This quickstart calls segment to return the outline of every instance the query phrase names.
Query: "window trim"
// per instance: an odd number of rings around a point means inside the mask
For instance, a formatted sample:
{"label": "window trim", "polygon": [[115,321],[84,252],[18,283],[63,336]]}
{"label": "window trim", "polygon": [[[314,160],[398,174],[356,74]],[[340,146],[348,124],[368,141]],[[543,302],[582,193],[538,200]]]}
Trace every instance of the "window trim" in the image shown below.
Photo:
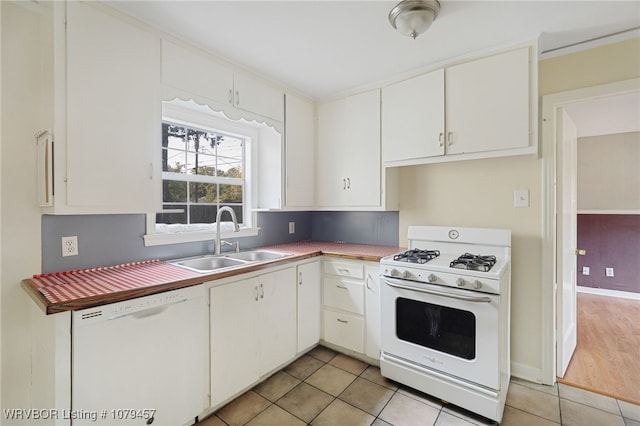
{"label": "window trim", "polygon": [[[224,113],[214,111],[207,106],[201,106],[192,101],[184,101],[176,98],[172,101],[162,101],[162,121],[169,121],[181,125],[214,130],[237,135],[247,138],[247,146],[245,146],[245,178],[243,208],[244,215],[243,220],[245,226],[235,232],[223,231],[220,238],[239,238],[257,236],[260,229],[257,225],[257,215],[254,207],[257,202],[257,169],[257,147],[259,139],[259,123],[244,120],[236,121],[229,119]],[[146,213],[146,233],[143,237],[145,246],[151,246],[206,241],[215,239],[217,233],[209,231],[191,231],[172,233],[156,233],[156,213]],[[163,179],[160,172],[160,183]]]}

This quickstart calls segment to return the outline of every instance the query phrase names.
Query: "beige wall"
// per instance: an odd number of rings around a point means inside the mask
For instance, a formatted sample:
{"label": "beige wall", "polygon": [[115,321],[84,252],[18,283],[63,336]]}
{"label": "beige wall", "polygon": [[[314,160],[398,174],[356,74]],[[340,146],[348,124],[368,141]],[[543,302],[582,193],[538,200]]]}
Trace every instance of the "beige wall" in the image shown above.
{"label": "beige wall", "polygon": [[608,210],[636,212],[640,212],[640,132],[632,132],[607,135],[578,138],[578,175],[577,192],[578,210]]}
{"label": "beige wall", "polygon": [[[46,67],[41,63],[40,38],[43,34],[40,30],[48,25],[39,14],[30,9],[33,5],[20,6],[3,0],[0,4],[1,9],[2,55],[2,132],[0,136],[2,155],[0,168],[2,220],[0,281],[2,326],[1,334],[2,346],[2,408],[28,408],[30,397],[31,349],[30,308],[32,303],[20,286],[21,280],[41,270],[40,212],[37,206],[36,185],[36,155],[34,133],[43,128],[43,86]],[[0,421],[3,425],[11,423],[3,417]]]}
{"label": "beige wall", "polygon": [[[407,245],[406,230],[408,225],[447,225],[508,228],[512,230],[512,374],[532,380],[541,380],[542,355],[541,351],[542,333],[542,248],[544,208],[541,160],[531,156],[465,161],[402,168],[400,172],[400,244]],[[539,62],[539,85],[540,95],[640,77],[640,39],[635,39]],[[530,208],[513,208],[513,193],[514,189],[530,189]]]}

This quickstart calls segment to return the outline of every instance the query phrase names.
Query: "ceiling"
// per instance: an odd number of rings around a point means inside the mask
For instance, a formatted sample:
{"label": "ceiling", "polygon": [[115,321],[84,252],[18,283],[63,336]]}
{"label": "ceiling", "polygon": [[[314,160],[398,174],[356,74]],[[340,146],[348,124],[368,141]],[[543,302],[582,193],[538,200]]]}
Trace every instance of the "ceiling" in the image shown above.
{"label": "ceiling", "polygon": [[388,13],[397,1],[328,1],[324,0],[284,1],[155,1],[129,1],[116,0],[105,2],[112,6],[229,60],[242,65],[290,89],[317,100],[328,98],[364,87],[391,81],[395,78],[446,63],[454,58],[539,37],[540,53],[640,27],[640,1],[464,1],[442,0],[440,13],[430,29],[415,40],[403,36],[392,28],[388,21]]}

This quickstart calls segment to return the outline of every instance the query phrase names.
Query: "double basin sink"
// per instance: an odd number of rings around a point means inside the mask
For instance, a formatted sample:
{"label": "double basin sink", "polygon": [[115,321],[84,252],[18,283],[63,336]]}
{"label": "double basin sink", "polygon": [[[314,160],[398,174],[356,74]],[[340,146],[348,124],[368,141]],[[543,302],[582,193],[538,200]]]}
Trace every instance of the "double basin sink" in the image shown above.
{"label": "double basin sink", "polygon": [[265,250],[252,250],[240,252],[230,253],[222,255],[207,255],[190,258],[169,261],[169,263],[183,268],[202,273],[211,273],[225,268],[229,268],[239,266],[243,266],[258,262],[277,259],[290,256],[289,253],[276,252]]}

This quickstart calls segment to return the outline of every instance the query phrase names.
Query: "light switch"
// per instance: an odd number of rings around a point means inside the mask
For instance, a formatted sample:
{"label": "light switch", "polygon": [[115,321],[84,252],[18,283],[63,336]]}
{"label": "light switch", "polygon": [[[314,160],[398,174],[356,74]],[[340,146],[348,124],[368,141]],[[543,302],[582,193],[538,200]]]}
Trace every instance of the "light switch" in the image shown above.
{"label": "light switch", "polygon": [[514,190],[514,207],[519,208],[523,208],[529,207],[529,191],[528,189],[525,189],[521,190]]}

